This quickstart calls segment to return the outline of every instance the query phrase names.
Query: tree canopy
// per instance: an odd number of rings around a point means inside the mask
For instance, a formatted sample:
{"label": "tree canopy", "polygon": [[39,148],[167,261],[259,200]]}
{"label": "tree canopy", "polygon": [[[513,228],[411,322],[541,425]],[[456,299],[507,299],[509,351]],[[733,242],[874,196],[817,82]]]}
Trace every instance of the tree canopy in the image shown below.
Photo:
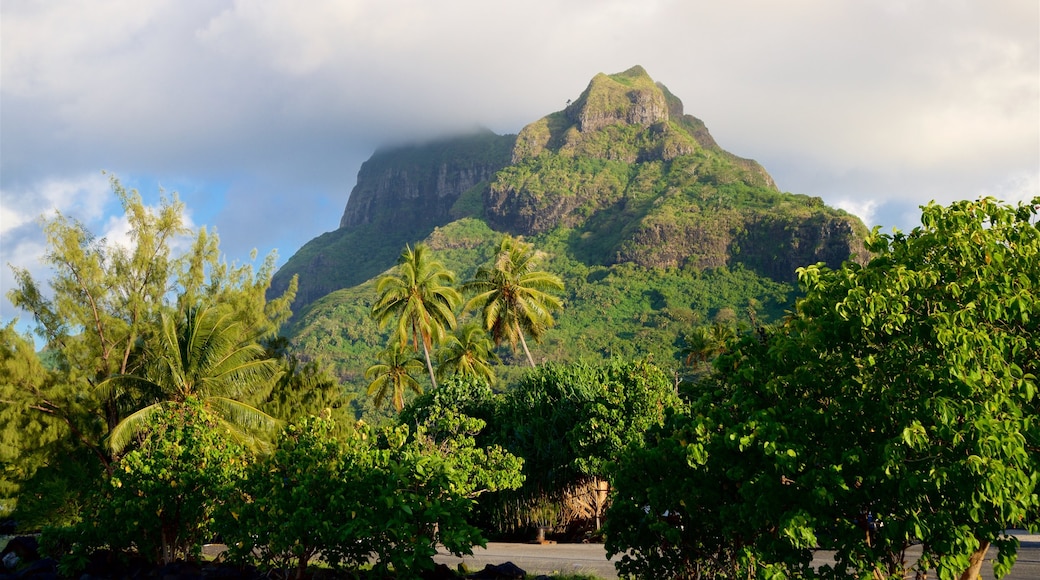
{"label": "tree canopy", "polygon": [[[1011,527],[1037,527],[1040,442],[1036,382],[1040,338],[1040,235],[1036,223],[1040,198],[1014,208],[991,199],[924,207],[922,225],[908,234],[874,232],[867,243],[874,257],[865,267],[850,263],[835,271],[817,264],[799,271],[805,295],[789,318],[775,328],[745,336],[715,362],[717,372],[694,389],[690,413],[670,416],[666,428],[647,438],[655,443],[630,454],[616,475],[618,496],[608,528],[611,552],[628,551],[623,570],[681,570],[695,562],[717,562],[719,574],[799,575],[808,573],[813,548],[835,549],[836,565],[819,570],[823,575],[900,577],[914,569],[937,569],[940,578],[975,578],[990,544],[1001,547],[995,573],[1002,576],[1014,562],[1016,540],[1004,532]],[[924,553],[916,564],[906,561],[905,549],[919,543]],[[667,482],[655,478],[646,465],[671,466]]]}
{"label": "tree canopy", "polygon": [[446,330],[453,329],[456,324],[455,309],[461,302],[461,296],[453,286],[455,276],[430,254],[426,245],[419,244],[414,248],[406,247],[399,258],[397,267],[390,273],[380,277],[377,283],[378,300],[372,308],[372,317],[384,326],[394,319],[395,325],[391,340],[397,340],[403,345],[411,338],[414,351],[422,348],[432,384],[437,385],[430,352],[434,344],[442,340]]}
{"label": "tree canopy", "polygon": [[539,341],[545,330],[555,324],[553,312],[562,308],[562,301],[552,293],[563,291],[564,285],[560,278],[548,272],[535,269],[535,255],[531,246],[508,236],[503,236],[492,265],[479,268],[473,279],[464,285],[464,291],[474,294],[464,308],[480,308],[480,317],[486,330],[490,331],[496,345],[507,341],[514,349],[520,343],[531,367],[535,366],[524,336],[528,334]]}
{"label": "tree canopy", "polygon": [[[116,388],[97,388],[114,376],[142,376],[155,369],[158,357],[175,353],[163,351],[164,340],[190,313],[217,306],[226,314],[224,339],[242,345],[252,341],[271,339],[288,317],[297,285],[290,283],[284,294],[266,299],[277,258],[272,252],[256,270],[250,262],[229,264],[219,252],[219,239],[204,228],[191,232],[185,224],[183,204],[174,196],[160,195],[157,206],[147,206],[138,192],[125,189],[113,175],[110,187],[122,206],[129,226],[128,242],[118,243],[99,238],[79,223],[61,214],[40,218],[47,241],[46,263],[53,269],[47,289],[26,270],[14,268],[16,286],[7,293],[13,303],[33,315],[36,333],[45,341],[41,353],[33,352],[32,343],[8,327],[3,332],[2,364],[10,376],[0,387],[0,419],[6,432],[12,424],[23,426],[5,444],[3,487],[13,493],[31,479],[36,490],[65,489],[69,470],[81,465],[84,450],[107,469],[119,455],[105,444],[105,437],[133,413],[141,409],[143,392]],[[55,510],[74,501],[41,499],[39,503]],[[181,342],[165,340],[176,349]]]}

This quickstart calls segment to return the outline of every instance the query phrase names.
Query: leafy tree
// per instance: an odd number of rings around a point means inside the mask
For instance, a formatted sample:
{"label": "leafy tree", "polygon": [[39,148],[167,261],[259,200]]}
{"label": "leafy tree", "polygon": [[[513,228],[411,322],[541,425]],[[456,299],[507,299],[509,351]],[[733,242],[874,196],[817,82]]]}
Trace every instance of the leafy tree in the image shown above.
{"label": "leafy tree", "polygon": [[[310,417],[283,428],[274,452],[250,465],[236,493],[232,494],[219,525],[233,559],[237,561],[257,560],[261,567],[294,570],[294,578],[304,578],[309,561],[320,552],[324,563],[337,569],[344,565],[355,567],[367,562],[369,553],[376,548],[367,533],[370,522],[359,509],[379,493],[376,471],[354,473],[359,479],[369,475],[371,481],[352,480],[350,485],[345,484],[344,442],[358,442],[352,432],[338,438],[336,422],[326,417]],[[362,443],[364,450],[370,451],[371,447]]]}
{"label": "leafy tree", "polygon": [[737,334],[735,325],[717,321],[708,326],[698,326],[686,338],[683,352],[686,364],[696,369],[708,364],[716,357],[724,352],[728,345],[735,339]]}
{"label": "leafy tree", "polygon": [[380,408],[389,394],[395,408],[399,413],[404,406],[405,389],[410,389],[417,393],[423,392],[420,385],[414,376],[422,367],[422,362],[416,358],[412,351],[408,351],[399,343],[393,342],[380,353],[381,362],[373,365],[366,370],[365,377],[371,380],[367,390],[368,395],[374,397],[375,408]]}
{"label": "leafy tree", "polygon": [[[633,451],[618,483],[618,498],[610,515],[610,552],[628,552],[626,573],[660,570],[662,554],[691,565],[705,554],[719,553],[722,541],[732,545],[729,563],[737,575],[808,575],[813,548],[835,549],[836,565],[818,570],[827,577],[899,577],[933,568],[941,578],[977,578],[988,547],[1000,547],[994,574],[1002,577],[1014,563],[1017,540],[1004,534],[1009,527],[1037,527],[1040,431],[1037,415],[1036,375],[1040,343],[1040,232],[1035,224],[1040,197],[1015,208],[990,199],[924,207],[920,226],[908,234],[873,234],[867,244],[875,256],[866,266],[848,264],[834,271],[818,265],[799,270],[805,295],[788,321],[763,335],[744,337],[731,352],[717,358],[715,381],[698,390],[689,416],[676,416],[665,429],[647,437],[655,443]],[[677,466],[675,481],[659,481],[639,467],[651,464]],[[922,557],[911,565],[904,554],[912,543],[921,545]],[[688,575],[697,568],[669,568]]]}
{"label": "leafy tree", "polygon": [[[530,524],[529,508],[556,502],[562,506],[577,488],[607,479],[610,464],[630,445],[638,445],[646,431],[663,420],[666,410],[682,405],[670,377],[650,361],[623,361],[616,359],[608,363],[563,365],[550,363],[528,373],[503,399],[496,411],[492,439],[524,459],[525,485],[518,492],[501,494],[484,503],[494,523],[506,530]],[[591,512],[586,517],[593,522],[602,506],[600,499],[590,498]]]}
{"label": "leafy tree", "polygon": [[263,347],[251,340],[242,341],[241,324],[227,308],[204,307],[189,309],[182,319],[174,319],[166,313],[162,313],[160,332],[144,354],[145,366],[142,375],[117,375],[101,383],[98,388],[103,392],[111,392],[108,399],[124,395],[138,407],[113,428],[109,436],[109,446],[118,453],[151,423],[151,418],[171,403],[183,403],[189,398],[198,397],[241,442],[249,439],[246,429],[273,426],[274,418],[240,400],[246,396],[270,384],[280,369],[276,360],[267,357]]}
{"label": "leafy tree", "polygon": [[163,303],[175,270],[169,244],[187,231],[183,224],[183,205],[175,199],[161,198],[158,210],[146,208],[137,192],[127,192],[113,176],[111,185],[124,210],[130,226],[132,248],[110,245],[103,239],[98,239],[81,224],[59,214],[41,221],[49,249],[44,260],[55,270],[50,284],[53,298],[49,298],[26,269],[13,268],[17,286],[7,294],[14,305],[31,312],[37,324],[37,332],[54,354],[65,377],[49,392],[23,393],[35,409],[63,420],[71,432],[106,464],[109,460],[100,443],[101,437],[121,420],[117,401],[111,398],[87,401],[85,405],[78,400],[111,375],[129,373],[135,359],[130,356],[156,315],[155,306]]}
{"label": "leafy tree", "polygon": [[372,316],[382,327],[394,319],[395,329],[393,340],[398,340],[403,346],[411,337],[413,349],[418,350],[421,344],[432,385],[437,385],[430,353],[432,346],[442,340],[445,330],[454,328],[456,324],[454,311],[462,300],[461,295],[450,285],[454,283],[454,275],[439,262],[430,256],[427,246],[419,244],[413,249],[406,246],[399,259],[396,269],[378,280],[376,289],[379,297],[372,309]]}
{"label": "leafy tree", "polygon": [[475,293],[467,303],[465,309],[476,307],[481,309],[481,319],[486,330],[490,331],[496,346],[506,340],[514,349],[520,343],[532,369],[535,365],[524,337],[528,333],[537,341],[541,339],[543,332],[554,325],[553,311],[562,309],[562,301],[550,292],[562,292],[564,288],[563,282],[554,274],[534,269],[535,256],[530,246],[505,235],[501,241],[493,265],[479,268],[472,280],[463,285],[464,291]]}
{"label": "leafy tree", "polygon": [[163,407],[149,417],[152,421],[142,444],[116,462],[112,474],[105,477],[100,490],[92,495],[87,517],[69,529],[45,529],[43,544],[51,546],[65,546],[71,551],[66,555],[76,562],[85,563],[87,554],[95,549],[108,548],[124,552],[134,551],[158,563],[170,563],[179,559],[199,559],[203,544],[213,537],[213,520],[221,504],[237,486],[246,463],[246,454],[220,426],[220,422],[207,412],[201,399],[189,397],[182,402]]}
{"label": "leafy tree", "polygon": [[[251,264],[229,264],[220,257],[217,238],[200,228],[186,253],[178,254],[174,248],[190,233],[184,224],[184,206],[175,197],[161,196],[157,208],[146,206],[137,191],[128,191],[112,176],[111,187],[122,206],[129,225],[129,241],[125,246],[94,237],[84,226],[59,214],[41,220],[48,246],[46,261],[53,270],[49,292],[25,270],[15,268],[16,286],[7,293],[13,303],[33,314],[37,334],[45,341],[46,373],[33,372],[34,381],[13,380],[2,385],[0,412],[3,430],[23,423],[33,435],[9,439],[15,476],[8,480],[19,485],[31,479],[35,490],[60,490],[60,495],[49,501],[42,497],[35,505],[50,504],[55,511],[55,524],[75,516],[58,514],[57,509],[74,505],[85,450],[106,470],[117,457],[105,444],[103,439],[133,411],[137,410],[128,390],[96,388],[112,375],[140,375],[148,363],[143,347],[159,335],[163,315],[175,319],[191,309],[219,303],[231,311],[244,337],[271,336],[287,318],[297,285],[290,283],[285,292],[269,301],[265,297],[276,263],[272,253],[255,272]],[[7,349],[4,354],[19,359],[18,365],[36,367],[44,363],[30,348]],[[5,344],[11,345],[11,333],[4,334]]]}
{"label": "leafy tree", "polygon": [[334,436],[335,423],[327,418],[312,418],[284,429],[275,452],[252,467],[231,504],[225,537],[236,560],[258,557],[262,564],[296,568],[296,577],[303,577],[308,559],[319,551],[324,561],[337,569],[367,564],[372,555],[375,569],[384,574],[393,569],[397,577],[418,577],[421,571],[432,569],[438,543],[457,555],[472,553],[472,546],[486,544],[479,530],[467,521],[476,496],[487,491],[520,485],[520,460],[498,447],[479,447],[472,436],[484,427],[483,421],[455,412],[439,413],[418,419],[414,429],[404,425],[376,430],[363,424],[340,439]]}
{"label": "leafy tree", "polygon": [[495,374],[491,364],[500,360],[494,350],[494,344],[487,336],[486,331],[478,324],[467,324],[448,336],[446,344],[438,351],[438,362],[437,375],[442,378],[452,375],[482,379],[490,382],[494,382]]}
{"label": "leafy tree", "polygon": [[340,429],[349,429],[355,418],[352,404],[353,396],[347,393],[328,369],[315,361],[302,362],[298,354],[292,351],[286,338],[281,336],[265,342],[267,356],[278,359],[283,364],[278,380],[270,391],[256,405],[282,424],[296,423],[313,416],[326,416],[334,420]]}

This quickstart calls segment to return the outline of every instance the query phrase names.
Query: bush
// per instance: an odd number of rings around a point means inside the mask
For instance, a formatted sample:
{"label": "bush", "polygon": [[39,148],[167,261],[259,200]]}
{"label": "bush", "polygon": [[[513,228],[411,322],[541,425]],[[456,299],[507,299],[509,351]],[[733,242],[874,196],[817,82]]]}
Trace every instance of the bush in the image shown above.
{"label": "bush", "polygon": [[[483,421],[455,413],[448,412],[420,422],[414,430],[405,425],[377,430],[362,424],[341,439],[334,438],[335,424],[328,418],[311,418],[283,430],[275,453],[251,466],[223,521],[223,532],[232,557],[240,562],[256,558],[261,566],[295,570],[297,577],[302,577],[311,558],[320,552],[323,561],[336,569],[359,566],[374,556],[376,572],[409,575],[433,568],[438,543],[456,555],[471,554],[473,546],[487,543],[479,530],[467,521],[476,496],[484,490],[519,485],[520,460],[497,448],[476,448],[473,435],[483,428]],[[436,440],[427,428],[436,421]]]}
{"label": "bush", "polygon": [[122,552],[135,551],[157,563],[169,563],[179,559],[199,559],[203,543],[213,540],[213,519],[224,498],[228,498],[239,480],[244,467],[245,450],[234,441],[197,399],[190,399],[183,404],[171,405],[161,410],[140,446],[116,462],[89,498],[82,520],[70,527],[45,530],[43,544],[54,550],[64,551],[75,561],[85,562],[85,555],[96,549],[105,547]]}

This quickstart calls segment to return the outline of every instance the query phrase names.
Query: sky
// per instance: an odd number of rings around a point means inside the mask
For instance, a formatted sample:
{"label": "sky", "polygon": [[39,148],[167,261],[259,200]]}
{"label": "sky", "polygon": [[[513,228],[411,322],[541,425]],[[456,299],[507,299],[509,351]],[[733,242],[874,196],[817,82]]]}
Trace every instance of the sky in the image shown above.
{"label": "sky", "polygon": [[990,195],[1012,203],[1040,195],[1040,7],[1036,0],[738,0],[720,1],[660,0],[438,0],[4,0],[0,7],[0,290],[0,323],[24,316],[5,297],[13,282],[10,264],[46,280],[45,244],[38,217],[59,211],[111,240],[126,239],[126,226],[104,170],[155,204],[161,191],[177,194],[187,207],[189,225],[215,228],[230,262],[277,251],[280,264],[314,236],[336,229],[360,166],[377,148],[485,128],[511,134],[578,97],[596,73],[618,73],[638,64],[684,102],[686,112],[702,119],[723,149],[761,162],[782,190],[816,196],[888,231],[918,226],[919,205]]}

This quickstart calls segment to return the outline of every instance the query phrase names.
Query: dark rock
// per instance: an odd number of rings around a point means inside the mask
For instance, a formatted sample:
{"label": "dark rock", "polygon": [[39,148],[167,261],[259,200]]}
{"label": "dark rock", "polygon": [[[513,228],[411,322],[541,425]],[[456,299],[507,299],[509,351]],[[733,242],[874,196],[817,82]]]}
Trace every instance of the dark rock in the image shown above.
{"label": "dark rock", "polygon": [[38,559],[30,563],[25,567],[19,570],[15,577],[21,579],[47,580],[52,579],[56,579],[60,577],[57,572],[57,562],[52,559],[49,558],[45,559]]}
{"label": "dark rock", "polygon": [[157,577],[166,580],[192,580],[202,578],[202,568],[198,563],[181,561],[174,562],[161,566],[156,572]]}
{"label": "dark rock", "polygon": [[457,579],[457,576],[451,568],[444,564],[437,564],[433,570],[426,571],[420,576],[422,580],[453,580]]}
{"label": "dark rock", "polygon": [[21,536],[10,539],[7,545],[0,554],[0,560],[10,554],[15,554],[21,562],[27,562],[34,561],[39,559],[39,544],[37,538],[30,536]]}
{"label": "dark rock", "polygon": [[467,577],[478,580],[523,580],[526,576],[526,571],[520,568],[511,562],[506,562],[499,565],[487,564],[484,569]]}

